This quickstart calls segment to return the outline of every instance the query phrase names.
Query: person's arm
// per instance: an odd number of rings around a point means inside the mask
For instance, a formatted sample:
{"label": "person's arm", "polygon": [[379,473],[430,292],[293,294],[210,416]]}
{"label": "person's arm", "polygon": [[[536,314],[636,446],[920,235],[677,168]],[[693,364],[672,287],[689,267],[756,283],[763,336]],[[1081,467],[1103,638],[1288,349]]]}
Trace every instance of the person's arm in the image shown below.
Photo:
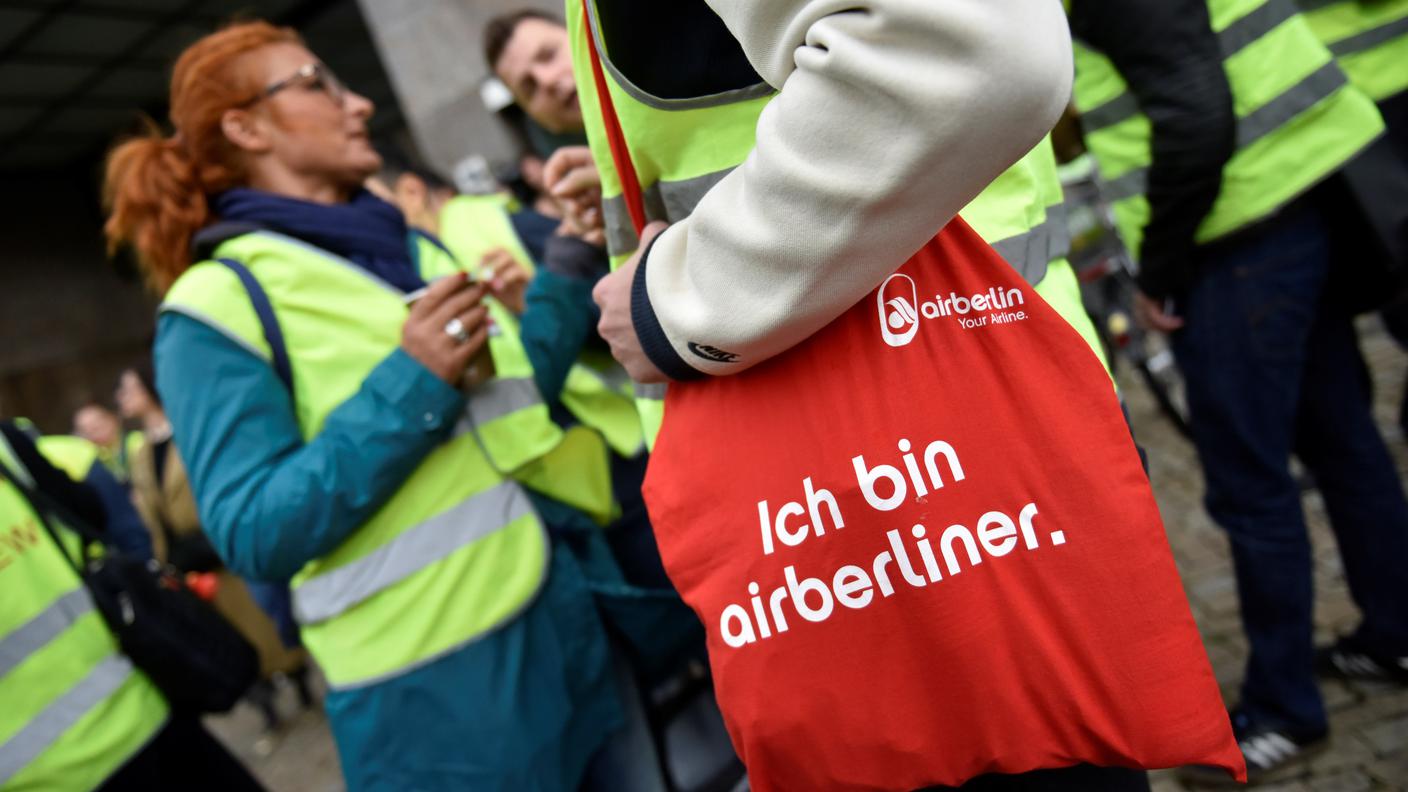
{"label": "person's arm", "polygon": [[521,341],[534,371],[534,378],[540,392],[549,405],[558,402],[567,376],[592,332],[599,314],[592,299],[592,288],[608,267],[605,251],[573,237],[554,235],[547,240],[544,264],[529,286],[525,298],[527,308],[522,315],[520,329]]}
{"label": "person's arm", "polygon": [[[1000,173],[1030,150],[1055,123],[1069,99],[1072,70],[1071,42],[1060,3],[1047,0],[707,0],[740,44],[757,74],[779,91],[758,120],[755,151],[703,198],[691,216],[662,233],[640,263],[646,275],[635,278],[632,321],[642,346],[656,366],[672,378],[735,373],[792,347],[845,311],[914,253]],[[691,347],[732,353],[728,363],[692,351]]]}
{"label": "person's arm", "polygon": [[463,396],[400,348],[391,354],[370,373],[358,392],[330,413],[317,437],[304,444],[288,392],[269,364],[210,327],[184,315],[166,313],[159,320],[156,347],[158,389],[173,426],[178,449],[187,466],[205,533],[232,571],[257,580],[287,580],[307,562],[334,549],[392,495],[419,464],[445,438],[464,408]]}
{"label": "person's arm", "polygon": [[30,437],[11,423],[0,423],[0,431],[26,469],[34,479],[35,488],[53,501],[60,504],[94,530],[105,532],[108,526],[108,516],[99,494],[86,485],[75,481],[66,473],[52,465],[39,451]]}
{"label": "person's arm", "polygon": [[1151,212],[1139,253],[1139,288],[1156,299],[1176,294],[1186,286],[1193,273],[1195,234],[1219,194],[1223,168],[1234,152],[1236,123],[1231,93],[1222,64],[1223,57],[1203,0],[1072,0],[1070,18],[1075,36],[1105,54],[1116,66],[1152,127],[1152,162],[1147,175],[1147,196]]}

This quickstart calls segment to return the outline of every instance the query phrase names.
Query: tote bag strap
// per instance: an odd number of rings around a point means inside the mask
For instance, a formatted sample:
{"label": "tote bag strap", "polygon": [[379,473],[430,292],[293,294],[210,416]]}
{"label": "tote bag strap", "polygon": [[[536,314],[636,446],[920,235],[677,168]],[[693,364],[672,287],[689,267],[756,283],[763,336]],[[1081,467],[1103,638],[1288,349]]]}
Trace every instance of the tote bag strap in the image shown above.
{"label": "tote bag strap", "polygon": [[643,195],[624,134],[615,111],[611,94],[603,69],[595,35],[592,30],[590,0],[581,0],[586,28],[586,36],[593,74],[607,138],[614,165],[622,185],[623,197],[638,239],[642,233],[646,224]]}

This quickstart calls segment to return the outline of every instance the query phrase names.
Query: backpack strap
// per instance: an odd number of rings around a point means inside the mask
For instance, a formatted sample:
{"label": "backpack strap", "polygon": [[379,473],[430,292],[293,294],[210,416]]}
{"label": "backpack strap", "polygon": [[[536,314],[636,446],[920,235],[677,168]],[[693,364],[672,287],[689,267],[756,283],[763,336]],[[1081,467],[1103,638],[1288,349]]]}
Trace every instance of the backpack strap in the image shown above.
{"label": "backpack strap", "polygon": [[265,339],[271,349],[272,361],[276,373],[290,393],[294,392],[291,365],[282,331],[267,294],[246,266],[236,260],[228,258],[220,258],[216,260],[232,271],[237,277],[246,291],[262,328]]}

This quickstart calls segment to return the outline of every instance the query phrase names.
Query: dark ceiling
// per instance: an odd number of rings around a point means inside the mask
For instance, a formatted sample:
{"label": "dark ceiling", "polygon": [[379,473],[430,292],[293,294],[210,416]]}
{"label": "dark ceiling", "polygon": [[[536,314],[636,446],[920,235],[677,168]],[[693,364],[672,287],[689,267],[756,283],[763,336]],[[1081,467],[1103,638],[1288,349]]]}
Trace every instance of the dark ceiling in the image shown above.
{"label": "dark ceiling", "polygon": [[0,0],[0,175],[45,174],[93,169],[115,137],[136,129],[143,113],[165,122],[165,102],[171,63],[189,43],[233,18],[261,17],[299,29],[315,52],[351,87],[375,101],[379,109],[371,127],[375,137],[389,137],[405,124],[355,0]]}

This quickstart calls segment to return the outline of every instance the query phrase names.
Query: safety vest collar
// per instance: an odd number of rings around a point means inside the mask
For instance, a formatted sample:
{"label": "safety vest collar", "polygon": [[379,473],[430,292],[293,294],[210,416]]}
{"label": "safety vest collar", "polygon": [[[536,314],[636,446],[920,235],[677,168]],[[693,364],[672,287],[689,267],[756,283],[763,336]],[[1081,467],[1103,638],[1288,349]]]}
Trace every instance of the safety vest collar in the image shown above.
{"label": "safety vest collar", "polygon": [[662,110],[677,111],[703,109],[738,103],[765,96],[776,92],[774,88],[764,81],[740,88],[697,97],[679,98],[666,98],[657,96],[643,89],[628,78],[612,63],[600,28],[599,13],[593,0],[586,3],[588,12],[586,23],[597,49],[604,69],[619,88],[632,98],[647,106]]}

